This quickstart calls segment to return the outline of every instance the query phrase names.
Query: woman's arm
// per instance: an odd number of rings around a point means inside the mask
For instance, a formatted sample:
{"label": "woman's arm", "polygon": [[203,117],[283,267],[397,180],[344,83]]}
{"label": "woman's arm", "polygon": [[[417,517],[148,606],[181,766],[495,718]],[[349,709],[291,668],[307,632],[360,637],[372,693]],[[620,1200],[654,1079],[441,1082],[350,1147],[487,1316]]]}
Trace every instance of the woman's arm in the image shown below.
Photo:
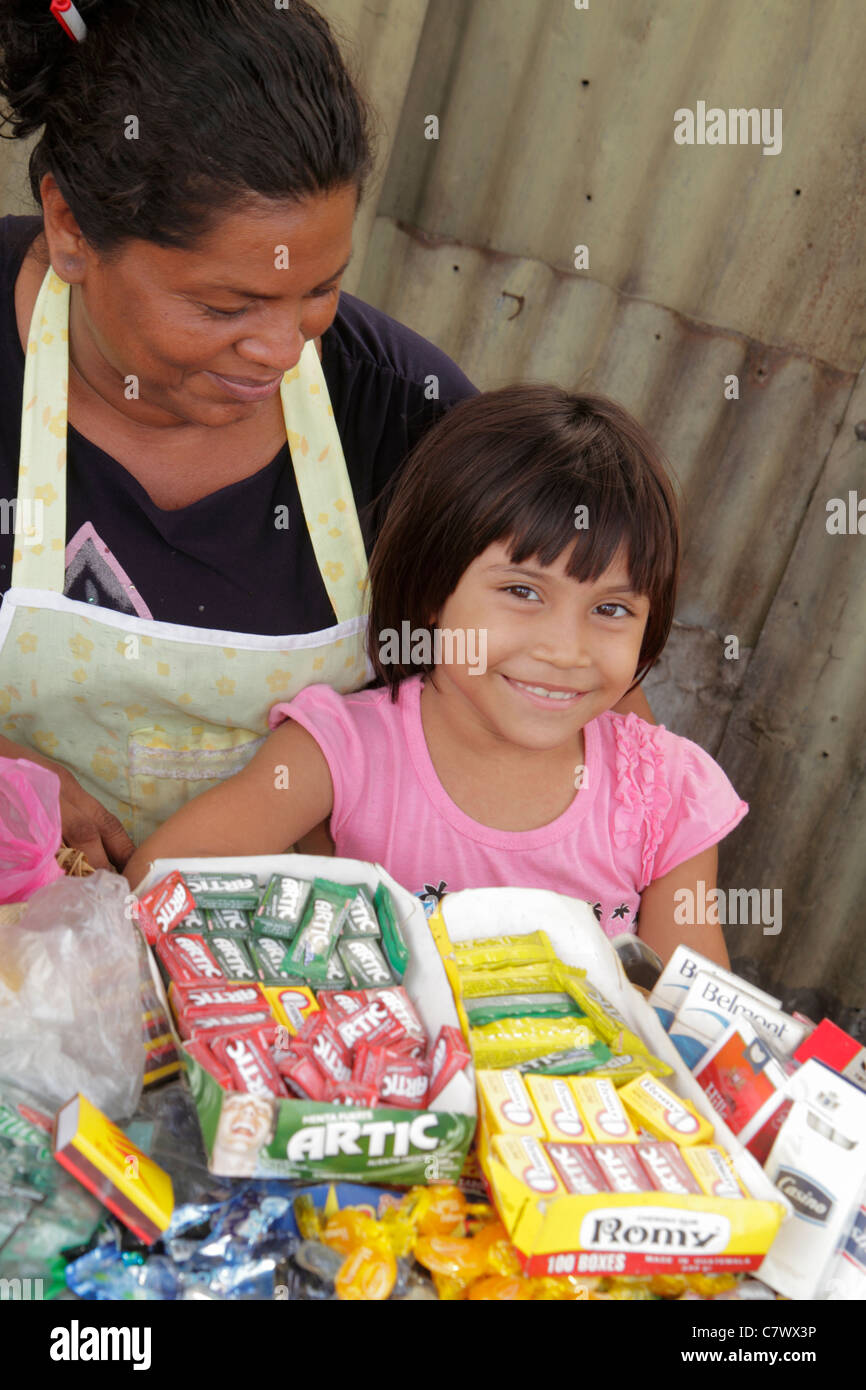
{"label": "woman's arm", "polygon": [[326,818],[333,808],[333,787],[327,762],[314,738],[298,724],[288,720],[269,736],[260,750],[242,771],[187,803],[144,842],[128,862],[124,871],[132,889],[142,880],[151,861],[158,858],[253,855],[282,852]]}
{"label": "woman's arm", "polygon": [[642,719],[651,724],[656,723],[642,686],[638,686],[632,691],[626,694],[613,708],[614,712],[624,715],[632,712],[636,714]]}
{"label": "woman's arm", "polygon": [[[697,914],[690,909],[716,886],[718,859],[717,846],[712,847],[679,865],[664,877],[653,881],[642,894],[639,915],[638,935],[667,962],[677,945],[683,943],[728,970],[730,966],[721,926],[716,924],[697,924],[693,919]],[[702,880],[703,891],[697,887]]]}

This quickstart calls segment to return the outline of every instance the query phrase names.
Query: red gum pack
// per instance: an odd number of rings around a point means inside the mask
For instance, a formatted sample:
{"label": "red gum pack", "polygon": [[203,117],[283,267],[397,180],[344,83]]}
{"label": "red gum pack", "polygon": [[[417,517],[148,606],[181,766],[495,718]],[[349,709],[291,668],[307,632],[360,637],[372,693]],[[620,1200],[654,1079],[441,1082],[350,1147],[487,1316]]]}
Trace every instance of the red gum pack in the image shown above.
{"label": "red gum pack", "polygon": [[232,1089],[256,1095],[284,1097],[286,1093],[280,1075],[266,1047],[262,1047],[259,1040],[247,1032],[215,1038],[210,1046],[213,1056],[229,1070]]}
{"label": "red gum pack", "polygon": [[312,1056],[324,1076],[333,1083],[347,1081],[353,1076],[349,1050],[344,1044],[337,1030],[336,1024],[322,1011],[306,1019],[293,1042],[293,1048],[297,1049],[298,1045],[310,1048]]}
{"label": "red gum pack", "polygon": [[331,1085],[318,1066],[308,1049],[301,1050],[293,1047],[287,1052],[279,1054],[276,1061],[277,1070],[286,1088],[291,1094],[303,1099],[318,1101],[325,1101],[332,1098]]}
{"label": "red gum pack", "polygon": [[179,984],[188,985],[224,984],[226,980],[224,973],[211,952],[204,937],[199,934],[174,933],[162,936],[156,941],[156,951],[171,979]]}
{"label": "red gum pack", "polygon": [[404,1026],[395,1016],[386,1002],[380,999],[374,999],[359,1011],[338,1022],[337,1030],[344,1045],[351,1051],[359,1042],[364,1041],[390,1047],[406,1037]]}
{"label": "red gum pack", "polygon": [[611,1191],[619,1193],[639,1193],[653,1190],[653,1184],[638,1159],[634,1145],[617,1143],[605,1145],[596,1144],[588,1146],[594,1159],[598,1164]]}
{"label": "red gum pack", "polygon": [[595,1195],[609,1190],[608,1184],[597,1162],[584,1144],[557,1142],[544,1142],[543,1145],[548,1157],[569,1193],[577,1195]]}
{"label": "red gum pack", "polygon": [[206,1043],[202,1040],[190,1039],[184,1043],[185,1051],[225,1089],[231,1089],[232,1079],[229,1069],[213,1055]]}
{"label": "red gum pack", "polygon": [[269,1053],[273,1045],[277,1026],[269,1015],[257,1011],[247,1014],[239,1015],[217,1016],[196,1020],[190,1037],[204,1041],[210,1046],[216,1038],[249,1033],[265,1051]]}
{"label": "red gum pack", "polygon": [[683,1195],[690,1194],[701,1195],[701,1188],[683,1160],[676,1145],[670,1141],[655,1141],[651,1140],[635,1145],[635,1151],[654,1188],[659,1191]]}
{"label": "red gum pack", "polygon": [[180,871],[173,871],[139,899],[135,911],[136,918],[149,944],[154,946],[160,935],[169,931],[193,910],[195,902]]}
{"label": "red gum pack", "polygon": [[182,985],[172,982],[169,991],[169,999],[178,1017],[182,1015],[190,1021],[217,1012],[223,1014],[248,1011],[252,1008],[270,1008],[259,984],[214,986]]}
{"label": "red gum pack", "polygon": [[431,1103],[459,1071],[463,1070],[471,1061],[468,1047],[459,1028],[453,1026],[443,1025],[429,1054],[430,1081],[427,1098],[427,1105]]}
{"label": "red gum pack", "polygon": [[372,1046],[362,1042],[355,1048],[352,1081],[361,1085],[374,1086],[382,1102],[387,1105],[407,1109],[420,1109],[425,1106],[429,1084],[429,1072],[426,1063],[387,1048]]}

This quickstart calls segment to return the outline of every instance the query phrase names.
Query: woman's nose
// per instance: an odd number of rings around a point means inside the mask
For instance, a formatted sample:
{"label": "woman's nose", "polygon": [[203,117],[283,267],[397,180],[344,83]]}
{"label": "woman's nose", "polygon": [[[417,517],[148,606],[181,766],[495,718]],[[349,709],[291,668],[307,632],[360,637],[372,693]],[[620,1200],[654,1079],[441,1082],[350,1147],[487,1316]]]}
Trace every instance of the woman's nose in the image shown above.
{"label": "woman's nose", "polygon": [[235,349],[240,357],[248,362],[271,369],[274,375],[288,371],[297,365],[306,341],[300,325],[290,326],[284,325],[260,332],[255,335],[246,337],[236,344]]}

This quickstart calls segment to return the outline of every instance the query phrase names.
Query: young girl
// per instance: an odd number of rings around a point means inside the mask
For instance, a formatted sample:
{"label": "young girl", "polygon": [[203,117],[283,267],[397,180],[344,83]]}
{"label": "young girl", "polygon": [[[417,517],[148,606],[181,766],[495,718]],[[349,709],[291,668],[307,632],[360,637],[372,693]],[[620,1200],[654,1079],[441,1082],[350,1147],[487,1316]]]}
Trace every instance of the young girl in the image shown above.
{"label": "young girl", "polygon": [[715,761],[694,743],[613,708],[644,676],[663,650],[673,618],[679,554],[676,502],[659,454],[642,428],[619,406],[605,398],[573,395],[553,386],[519,385],[478,396],[457,406],[419,443],[400,480],[371,559],[368,652],[381,686],[345,696],[316,684],[270,711],[272,733],[244,771],[188,803],[141,846],[125,869],[133,888],[155,857],[280,853],[328,815],[337,855],[378,862],[410,891],[511,885],[546,888],[590,902],[608,936],[634,930],[665,959],[681,939],[723,965],[728,962],[720,927],[685,923],[682,890],[715,887],[718,843],[748,811]]}

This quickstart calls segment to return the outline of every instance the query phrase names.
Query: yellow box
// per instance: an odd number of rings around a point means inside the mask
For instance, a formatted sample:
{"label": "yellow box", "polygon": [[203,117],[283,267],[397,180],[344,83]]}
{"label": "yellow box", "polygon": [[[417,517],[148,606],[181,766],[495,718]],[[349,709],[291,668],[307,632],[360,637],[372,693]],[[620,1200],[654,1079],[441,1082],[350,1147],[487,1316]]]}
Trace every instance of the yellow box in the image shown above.
{"label": "yellow box", "polygon": [[174,1205],[173,1188],[170,1176],[142,1151],[100,1111],[79,1093],[58,1111],[55,1122],[54,1151],[56,1159],[144,1242],[153,1243],[169,1227]]}
{"label": "yellow box", "polygon": [[638,1141],[638,1136],[632,1125],[620,1100],[617,1090],[612,1081],[587,1078],[575,1078],[570,1081],[571,1090],[577,1099],[582,1115],[586,1121],[594,1142],[605,1143],[633,1143]]}
{"label": "yellow box", "polygon": [[713,1145],[702,1145],[682,1149],[681,1154],[701,1188],[708,1196],[730,1199],[741,1199],[748,1196],[725,1153],[720,1147]]}
{"label": "yellow box", "polygon": [[485,1122],[491,1134],[502,1135],[529,1135],[540,1139],[545,1137],[545,1130],[541,1120],[534,1110],[530,1096],[521,1074],[515,1070],[507,1069],[502,1071],[482,1070],[476,1072],[476,1079]]}
{"label": "yellow box", "polygon": [[261,986],[275,1020],[287,1028],[292,1035],[296,1035],[307,1017],[321,1009],[312,990],[304,986],[272,985],[274,986]]}
{"label": "yellow box", "polygon": [[536,1196],[549,1197],[565,1195],[566,1188],[547,1157],[538,1139],[530,1136],[496,1135],[491,1140],[493,1151],[515,1179]]}
{"label": "yellow box", "polygon": [[656,1138],[673,1142],[681,1147],[709,1143],[713,1138],[714,1126],[699,1114],[693,1105],[679,1097],[647,1071],[640,1077],[622,1087],[617,1094],[634,1123],[650,1132]]}
{"label": "yellow box", "polygon": [[546,1138],[556,1142],[579,1143],[593,1143],[593,1137],[580,1111],[578,1103],[566,1077],[525,1076],[524,1080],[534,1107],[542,1123]]}

